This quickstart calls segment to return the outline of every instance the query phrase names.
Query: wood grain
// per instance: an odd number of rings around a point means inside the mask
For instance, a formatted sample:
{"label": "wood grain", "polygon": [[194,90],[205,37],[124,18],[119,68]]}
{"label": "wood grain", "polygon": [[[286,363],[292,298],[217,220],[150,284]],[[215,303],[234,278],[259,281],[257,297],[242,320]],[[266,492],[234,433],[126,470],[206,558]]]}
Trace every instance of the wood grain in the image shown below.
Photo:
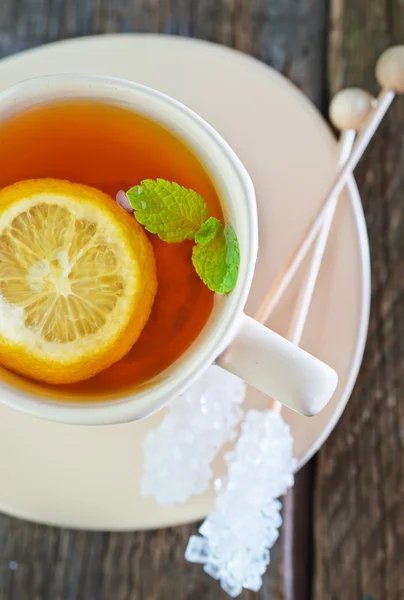
{"label": "wood grain", "polygon": [[[367,219],[372,255],[372,310],[368,342],[364,361],[354,393],[344,414],[331,437],[319,453],[315,498],[315,598],[331,600],[357,600],[369,595],[376,599],[398,600],[404,598],[404,452],[404,406],[402,400],[404,393],[404,132],[404,103],[401,97],[394,105],[356,172]],[[374,74],[375,62],[382,51],[390,45],[404,41],[404,4],[398,0],[358,0],[353,1],[332,0],[328,80],[332,93],[347,85],[360,85],[377,92]]]}

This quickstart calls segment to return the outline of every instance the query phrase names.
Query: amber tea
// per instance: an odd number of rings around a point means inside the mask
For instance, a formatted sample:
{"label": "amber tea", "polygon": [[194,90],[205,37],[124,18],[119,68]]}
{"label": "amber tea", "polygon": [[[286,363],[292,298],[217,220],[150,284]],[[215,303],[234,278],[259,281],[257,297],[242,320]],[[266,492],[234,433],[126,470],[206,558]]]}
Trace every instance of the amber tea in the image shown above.
{"label": "amber tea", "polygon": [[[95,101],[69,100],[39,105],[2,121],[0,125],[0,189],[20,181],[47,178],[84,184],[108,194],[112,204],[120,188],[126,190],[143,180],[160,178],[177,183],[202,195],[208,206],[210,216],[222,218],[219,199],[208,174],[189,148],[171,132],[150,119],[123,108]],[[98,398],[137,386],[160,373],[182,355],[196,338],[206,323],[212,310],[214,295],[197,275],[191,261],[192,241],[168,244],[148,233],[148,237],[154,252],[157,280],[157,290],[150,315],[142,332],[130,351],[116,363],[89,379],[62,386],[66,390],[72,393],[71,398],[85,396]],[[33,281],[59,278],[66,256],[57,256],[43,272],[37,265]],[[4,253],[11,252],[12,247],[4,237],[0,237],[0,266]],[[55,220],[55,236],[63,226],[63,210]],[[16,238],[28,225],[22,221],[13,234]],[[103,285],[119,287],[119,282],[104,278]],[[85,241],[85,230],[76,241],[77,257],[80,253],[79,240]],[[97,260],[110,260],[104,251],[97,254]],[[67,324],[63,333],[67,343],[71,338]],[[45,212],[36,216],[44,219],[49,218]],[[95,309],[92,319],[101,319]],[[15,289],[25,292],[21,286]]]}

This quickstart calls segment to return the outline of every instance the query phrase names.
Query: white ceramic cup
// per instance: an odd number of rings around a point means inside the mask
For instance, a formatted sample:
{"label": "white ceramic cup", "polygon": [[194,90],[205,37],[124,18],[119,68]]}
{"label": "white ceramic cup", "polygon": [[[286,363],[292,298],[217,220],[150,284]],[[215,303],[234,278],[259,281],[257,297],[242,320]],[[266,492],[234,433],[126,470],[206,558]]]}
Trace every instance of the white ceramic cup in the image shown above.
{"label": "white ceramic cup", "polygon": [[169,368],[151,381],[124,396],[111,397],[102,400],[83,398],[81,402],[71,400],[66,394],[33,382],[21,384],[20,377],[4,370],[0,374],[0,401],[9,406],[46,419],[76,424],[113,424],[138,419],[151,414],[184,391],[216,361],[223,367],[287,406],[305,415],[314,415],[322,409],[334,393],[337,383],[337,376],[331,368],[244,314],[243,310],[252,282],[258,247],[258,232],[255,194],[251,179],[238,158],[225,141],[200,117],[178,102],[161,93],[138,84],[114,78],[71,74],[48,76],[24,81],[0,93],[0,122],[10,116],[38,104],[64,99],[91,99],[128,108],[151,118],[172,131],[188,145],[206,168],[220,197],[226,221],[234,227],[238,235],[241,259],[237,285],[229,295],[217,298],[212,314],[202,332],[184,355]]}

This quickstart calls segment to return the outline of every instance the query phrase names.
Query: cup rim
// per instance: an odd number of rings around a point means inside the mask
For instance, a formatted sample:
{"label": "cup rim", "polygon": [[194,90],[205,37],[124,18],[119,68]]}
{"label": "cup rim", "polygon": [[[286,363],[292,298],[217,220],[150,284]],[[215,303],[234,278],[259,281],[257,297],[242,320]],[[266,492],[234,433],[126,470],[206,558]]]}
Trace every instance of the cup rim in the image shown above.
{"label": "cup rim", "polygon": [[[2,112],[9,107],[14,112],[18,112],[17,105],[22,104],[22,109],[30,107],[21,98],[33,93],[43,98],[45,90],[59,86],[68,90],[69,94],[56,96],[53,100],[78,97],[71,92],[85,87],[95,98],[109,100],[108,94],[127,95],[128,100],[127,107],[147,113],[145,106],[135,106],[135,98],[141,102],[147,99],[154,105],[166,110],[164,119],[153,116],[155,120],[176,125],[174,114],[218,152],[231,170],[244,198],[245,209],[243,217],[243,227],[247,237],[236,287],[226,299],[227,307],[220,322],[216,323],[209,338],[197,352],[193,351],[192,356],[185,368],[178,367],[174,375],[150,387],[120,399],[86,402],[53,401],[15,388],[7,383],[0,382],[0,402],[10,407],[47,420],[79,425],[102,425],[122,423],[145,417],[157,411],[173,398],[180,394],[209,367],[236,336],[239,322],[251,286],[258,249],[258,232],[255,194],[252,182],[245,168],[235,153],[219,133],[200,116],[180,102],[161,92],[141,84],[118,78],[99,75],[75,74],[58,74],[31,78],[18,83],[1,92],[0,121]],[[191,144],[193,152],[200,158],[204,151],[199,151]],[[216,186],[215,175],[207,169],[212,181]],[[99,94],[94,96],[98,89]]]}

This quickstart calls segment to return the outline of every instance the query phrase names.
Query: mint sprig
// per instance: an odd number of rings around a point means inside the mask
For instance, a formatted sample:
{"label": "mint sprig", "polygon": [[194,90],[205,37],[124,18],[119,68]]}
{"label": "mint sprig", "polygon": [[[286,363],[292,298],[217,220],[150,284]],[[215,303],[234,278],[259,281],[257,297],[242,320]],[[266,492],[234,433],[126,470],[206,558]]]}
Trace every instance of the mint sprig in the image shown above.
{"label": "mint sprig", "polygon": [[209,216],[208,206],[202,196],[191,190],[162,179],[155,180],[145,180],[139,185],[132,187],[126,194],[131,205],[134,209],[134,214],[139,223],[145,226],[146,230],[157,235],[165,242],[176,243],[186,240],[195,240],[195,245],[192,252],[192,262],[198,275],[211,291],[221,294],[228,293],[234,289],[237,281],[240,258],[239,245],[235,231],[228,225],[223,226],[220,220]]}

